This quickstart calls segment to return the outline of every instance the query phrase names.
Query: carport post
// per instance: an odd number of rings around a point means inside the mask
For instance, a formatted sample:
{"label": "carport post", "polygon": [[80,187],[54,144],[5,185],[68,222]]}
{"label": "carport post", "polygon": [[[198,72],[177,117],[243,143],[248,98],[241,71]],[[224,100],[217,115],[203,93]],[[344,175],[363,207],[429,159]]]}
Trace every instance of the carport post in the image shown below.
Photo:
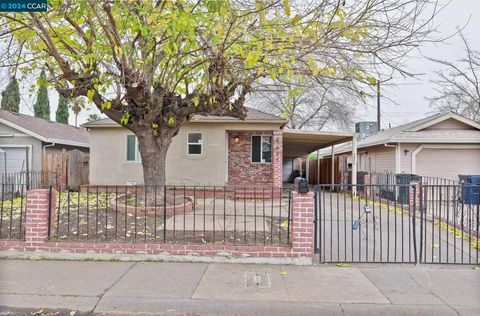
{"label": "carport post", "polygon": [[332,145],[331,148],[331,183],[331,191],[335,190],[334,189],[335,179],[335,158],[334,145]]}
{"label": "carport post", "polygon": [[309,155],[306,155],[305,159],[306,163],[305,178],[307,181],[308,183],[309,181],[309,175],[310,171],[309,164]]}
{"label": "carport post", "polygon": [[357,186],[356,188],[357,180],[357,141],[355,133],[352,138],[352,176],[351,180],[352,188],[352,192],[353,196],[357,196]]}

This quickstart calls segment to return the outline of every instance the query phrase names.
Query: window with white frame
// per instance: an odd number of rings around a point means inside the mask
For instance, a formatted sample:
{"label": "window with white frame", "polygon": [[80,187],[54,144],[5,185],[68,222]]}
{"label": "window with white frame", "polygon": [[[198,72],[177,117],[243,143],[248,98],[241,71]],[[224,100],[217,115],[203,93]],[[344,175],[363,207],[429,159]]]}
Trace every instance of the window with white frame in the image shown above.
{"label": "window with white frame", "polygon": [[188,133],[187,136],[187,153],[190,155],[201,155],[203,152],[203,134],[199,132],[195,132],[193,133]]}
{"label": "window with white frame", "polygon": [[252,136],[252,148],[251,152],[252,162],[269,163],[271,162],[272,152],[272,136]]}
{"label": "window with white frame", "polygon": [[126,157],[127,162],[128,161],[141,161],[141,159],[138,147],[138,140],[136,136],[134,135],[127,135]]}

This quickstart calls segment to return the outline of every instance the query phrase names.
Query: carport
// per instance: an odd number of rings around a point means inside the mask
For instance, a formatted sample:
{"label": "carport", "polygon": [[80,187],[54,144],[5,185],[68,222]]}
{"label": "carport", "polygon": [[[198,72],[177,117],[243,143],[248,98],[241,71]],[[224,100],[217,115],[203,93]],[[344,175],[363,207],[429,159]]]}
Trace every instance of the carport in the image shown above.
{"label": "carport", "polygon": [[[331,147],[332,159],[332,171],[331,178],[333,182],[335,172],[334,155],[334,147],[335,145],[347,142],[352,142],[352,156],[353,160],[352,165],[352,184],[356,184],[356,178],[357,169],[356,165],[357,153],[357,148],[355,134],[352,133],[326,132],[283,129],[283,157],[284,161],[297,158],[307,157],[311,153],[326,148]],[[306,165],[306,176],[308,180],[309,167],[308,162]]]}

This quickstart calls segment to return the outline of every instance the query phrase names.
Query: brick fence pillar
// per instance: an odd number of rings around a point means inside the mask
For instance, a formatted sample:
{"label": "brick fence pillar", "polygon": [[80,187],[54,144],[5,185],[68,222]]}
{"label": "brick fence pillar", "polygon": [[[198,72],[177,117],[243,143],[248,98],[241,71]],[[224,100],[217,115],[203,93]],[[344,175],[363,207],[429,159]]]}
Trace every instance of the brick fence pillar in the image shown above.
{"label": "brick fence pillar", "polygon": [[292,245],[293,250],[301,257],[313,257],[314,226],[314,192],[302,193],[292,192]]}
{"label": "brick fence pillar", "polygon": [[[39,189],[37,190],[31,190],[27,191],[26,213],[25,232],[26,250],[38,250],[35,248],[42,246],[48,237],[49,199],[49,189]],[[52,201],[51,206],[53,211],[55,208],[55,201],[54,194],[52,194]],[[51,222],[55,222],[54,214],[52,211]],[[31,247],[35,249],[27,249]]]}
{"label": "brick fence pillar", "polygon": [[282,130],[274,130],[272,140],[273,145],[272,146],[273,178],[273,186],[278,188],[282,187],[283,183],[283,137]]}
{"label": "brick fence pillar", "polygon": [[409,201],[410,209],[416,211],[420,210],[421,196],[421,187],[420,182],[416,181],[412,181],[411,183],[410,181],[409,192]]}

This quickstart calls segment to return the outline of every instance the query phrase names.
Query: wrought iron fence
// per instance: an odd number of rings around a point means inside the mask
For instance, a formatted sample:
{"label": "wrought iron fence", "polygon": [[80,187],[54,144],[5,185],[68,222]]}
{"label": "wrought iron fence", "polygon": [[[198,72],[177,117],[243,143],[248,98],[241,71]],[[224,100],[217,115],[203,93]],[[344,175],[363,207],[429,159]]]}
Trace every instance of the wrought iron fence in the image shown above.
{"label": "wrought iron fence", "polygon": [[290,192],[283,192],[281,188],[263,187],[176,186],[86,186],[80,191],[73,191],[63,187],[56,187],[56,206],[50,208],[50,215],[53,219],[49,235],[52,240],[92,241],[98,242],[111,241],[134,243],[182,243],[195,244],[218,243],[232,245],[288,245],[290,241]]}
{"label": "wrought iron fence", "polygon": [[[351,195],[343,185],[338,185],[333,192],[330,185],[320,185],[315,188],[315,232],[314,247],[322,262],[409,263],[444,263],[479,264],[479,196],[480,186],[463,184],[453,185],[387,185],[372,184],[370,185],[357,185],[357,191],[362,193],[357,196]],[[384,194],[389,191],[395,194]]]}
{"label": "wrought iron fence", "polygon": [[2,184],[0,188],[1,199],[0,204],[0,239],[22,240],[24,237],[25,211],[26,207],[26,185]]}
{"label": "wrought iron fence", "polygon": [[0,185],[13,185],[17,187],[17,192],[23,185],[28,189],[34,189],[47,188],[50,186],[57,186],[59,183],[59,174],[53,172],[33,171],[26,172],[22,171],[23,172],[7,173],[0,173]]}

